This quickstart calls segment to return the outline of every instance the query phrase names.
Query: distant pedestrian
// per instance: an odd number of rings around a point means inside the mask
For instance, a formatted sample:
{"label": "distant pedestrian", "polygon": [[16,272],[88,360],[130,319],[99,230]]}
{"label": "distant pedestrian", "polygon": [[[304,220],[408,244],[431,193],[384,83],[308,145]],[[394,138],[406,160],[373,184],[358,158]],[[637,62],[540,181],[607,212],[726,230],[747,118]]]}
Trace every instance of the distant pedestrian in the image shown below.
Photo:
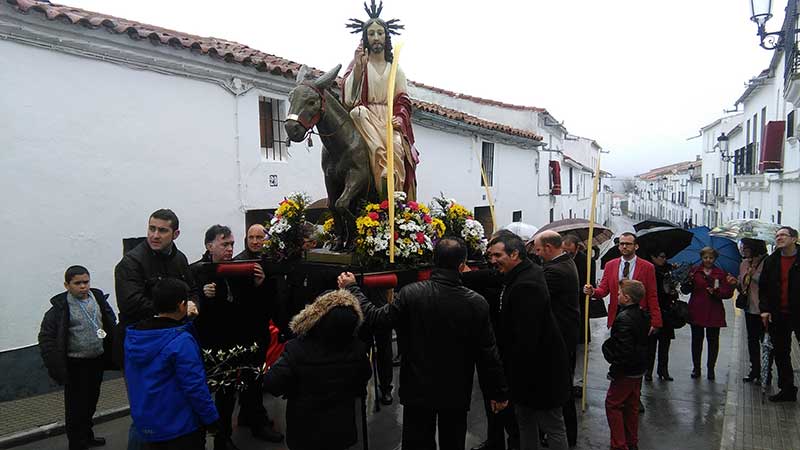
{"label": "distant pedestrian", "polygon": [[765,332],[765,327],[761,320],[761,313],[759,306],[761,296],[759,286],[762,271],[767,254],[767,248],[764,241],[752,239],[742,239],[741,248],[742,259],[738,280],[738,296],[736,302],[737,306],[744,307],[750,365],[749,375],[742,378],[744,382],[758,384],[762,383],[770,384],[772,371],[770,367],[767,379],[761,381],[761,342]]}
{"label": "distant pedestrian", "polygon": [[131,413],[135,426],[150,450],[205,450],[205,427],[216,428],[219,417],[207,385],[203,360],[198,344],[193,335],[193,326],[183,321],[187,313],[190,288],[182,280],[167,278],[158,282],[152,289],[153,307],[158,316],[133,324],[127,331],[125,345],[125,369]]}
{"label": "distant pedestrian", "polygon": [[770,335],[774,346],[774,357],[778,372],[778,385],[780,392],[768,398],[773,402],[796,401],[797,391],[794,381],[794,374],[791,362],[791,335],[793,331],[796,339],[800,340],[800,259],[797,255],[798,230],[785,226],[776,231],[776,250],[765,259],[759,283],[760,307],[762,320]]}
{"label": "distant pedestrian", "polygon": [[70,450],[78,450],[105,445],[105,438],[94,436],[92,418],[95,413],[100,391],[104,368],[110,367],[111,355],[111,333],[116,322],[116,316],[107,301],[107,297],[101,290],[90,287],[90,273],[85,267],[76,265],[67,268],[64,278],[66,291],[51,298],[51,307],[45,314],[41,324],[38,340],[42,358],[51,377],[64,387],[65,416],[66,430]]}
{"label": "distant pedestrian", "polygon": [[648,339],[650,320],[645,311],[640,308],[638,304],[645,296],[645,287],[641,282],[634,280],[622,280],[620,284],[619,309],[608,339],[604,343],[602,347],[603,355],[610,365],[608,377],[611,381],[608,389],[605,403],[607,419],[610,427],[610,445],[612,450],[638,450],[638,421],[642,378],[647,367]]}
{"label": "distant pedestrian", "polygon": [[699,252],[703,262],[690,270],[688,283],[681,286],[681,291],[685,294],[691,294],[689,301],[689,320],[692,335],[691,348],[693,367],[691,378],[697,378],[701,377],[701,364],[704,336],[708,344],[707,363],[707,380],[715,380],[715,367],[719,350],[719,340],[720,328],[726,327],[725,312],[723,300],[731,298],[733,294],[733,288],[739,282],[735,278],[728,274],[722,269],[714,265],[719,254],[714,248],[706,247]]}
{"label": "distant pedestrian", "polygon": [[364,319],[357,299],[344,289],[323,294],[294,317],[290,325],[297,338],[288,341],[282,355],[275,364],[270,367],[264,378],[265,390],[277,396],[287,396],[286,421],[287,443],[289,450],[341,450],[349,448],[358,442],[356,410],[360,410],[358,399],[366,397],[366,384],[371,375],[371,371],[366,345],[356,337],[356,330]]}
{"label": "distant pedestrian", "polygon": [[[663,381],[673,381],[668,368],[670,343],[675,337],[674,329],[665,322],[658,332],[650,336],[648,355],[648,367],[645,377],[645,381],[652,381],[652,376],[657,354],[658,362],[656,373],[659,379]],[[674,303],[678,298],[678,292],[672,277],[672,265],[668,263],[666,253],[656,248],[650,259],[655,268],[657,292],[660,311],[669,311]]]}

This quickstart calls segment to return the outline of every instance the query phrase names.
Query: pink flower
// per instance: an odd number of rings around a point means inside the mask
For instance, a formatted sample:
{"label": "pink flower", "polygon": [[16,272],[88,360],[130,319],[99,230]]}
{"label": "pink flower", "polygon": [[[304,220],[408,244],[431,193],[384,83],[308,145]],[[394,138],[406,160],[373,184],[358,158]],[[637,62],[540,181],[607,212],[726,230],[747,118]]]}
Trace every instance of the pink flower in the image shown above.
{"label": "pink flower", "polygon": [[379,216],[377,212],[370,212],[368,215],[369,218],[376,221],[379,219]]}
{"label": "pink flower", "polygon": [[431,216],[426,214],[423,217],[424,222],[429,224],[433,221],[432,220]]}
{"label": "pink flower", "polygon": [[399,234],[400,233],[396,232],[394,234],[394,239],[396,242],[399,238]]}
{"label": "pink flower", "polygon": [[384,210],[388,210],[389,207],[388,200],[385,200],[379,204],[380,208]]}
{"label": "pink flower", "polygon": [[469,215],[467,217],[468,220],[473,220],[473,216]]}
{"label": "pink flower", "polygon": [[408,205],[412,211],[418,211],[419,209],[419,204],[413,201],[409,201],[408,204]]}
{"label": "pink flower", "polygon": [[416,234],[416,238],[417,242],[421,244],[425,242],[425,236],[423,233],[419,232]]}

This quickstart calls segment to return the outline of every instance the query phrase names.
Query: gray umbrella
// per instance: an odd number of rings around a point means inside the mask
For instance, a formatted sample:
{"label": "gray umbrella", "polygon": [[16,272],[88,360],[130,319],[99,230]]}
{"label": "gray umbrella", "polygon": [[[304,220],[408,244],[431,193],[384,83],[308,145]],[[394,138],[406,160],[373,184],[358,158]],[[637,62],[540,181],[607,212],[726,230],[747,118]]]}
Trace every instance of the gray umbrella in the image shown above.
{"label": "gray umbrella", "polygon": [[764,398],[768,389],[767,382],[771,368],[771,354],[773,349],[773,345],[769,334],[765,333],[761,343],[761,375],[760,373],[762,389],[762,405],[764,402]]}

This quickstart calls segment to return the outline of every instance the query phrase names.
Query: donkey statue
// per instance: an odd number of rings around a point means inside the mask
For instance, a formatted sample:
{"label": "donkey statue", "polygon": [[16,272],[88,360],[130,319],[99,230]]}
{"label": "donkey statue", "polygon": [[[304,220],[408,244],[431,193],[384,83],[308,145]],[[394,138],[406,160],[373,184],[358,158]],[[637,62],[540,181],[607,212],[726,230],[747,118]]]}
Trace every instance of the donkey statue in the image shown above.
{"label": "donkey statue", "polygon": [[362,201],[377,201],[377,194],[372,173],[368,147],[360,132],[356,129],[348,112],[338,99],[330,91],[342,66],[337,66],[314,81],[305,81],[305,70],[301,70],[297,78],[298,84],[289,94],[289,113],[285,122],[285,128],[289,139],[295,142],[302,142],[312,131],[315,126],[323,144],[321,162],[328,199],[328,205],[334,220],[334,232],[337,237],[333,250],[338,251],[352,251],[356,244],[356,220]]}

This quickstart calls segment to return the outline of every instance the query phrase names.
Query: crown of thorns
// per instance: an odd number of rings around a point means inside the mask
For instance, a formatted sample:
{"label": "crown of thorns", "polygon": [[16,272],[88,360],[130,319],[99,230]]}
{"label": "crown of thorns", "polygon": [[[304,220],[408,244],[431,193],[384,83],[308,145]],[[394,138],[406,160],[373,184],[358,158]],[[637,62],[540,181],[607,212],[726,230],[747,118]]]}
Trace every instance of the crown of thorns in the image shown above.
{"label": "crown of thorns", "polygon": [[[382,0],[376,8],[375,0],[371,0],[369,7],[365,1],[364,8],[370,19],[378,19],[383,8]],[[351,34],[361,33],[364,31],[366,23],[370,21],[369,20],[365,22],[351,17],[345,27],[352,29]],[[404,25],[400,24],[398,19],[392,19],[385,22],[388,33],[392,35],[400,35],[400,30],[404,30]]]}

